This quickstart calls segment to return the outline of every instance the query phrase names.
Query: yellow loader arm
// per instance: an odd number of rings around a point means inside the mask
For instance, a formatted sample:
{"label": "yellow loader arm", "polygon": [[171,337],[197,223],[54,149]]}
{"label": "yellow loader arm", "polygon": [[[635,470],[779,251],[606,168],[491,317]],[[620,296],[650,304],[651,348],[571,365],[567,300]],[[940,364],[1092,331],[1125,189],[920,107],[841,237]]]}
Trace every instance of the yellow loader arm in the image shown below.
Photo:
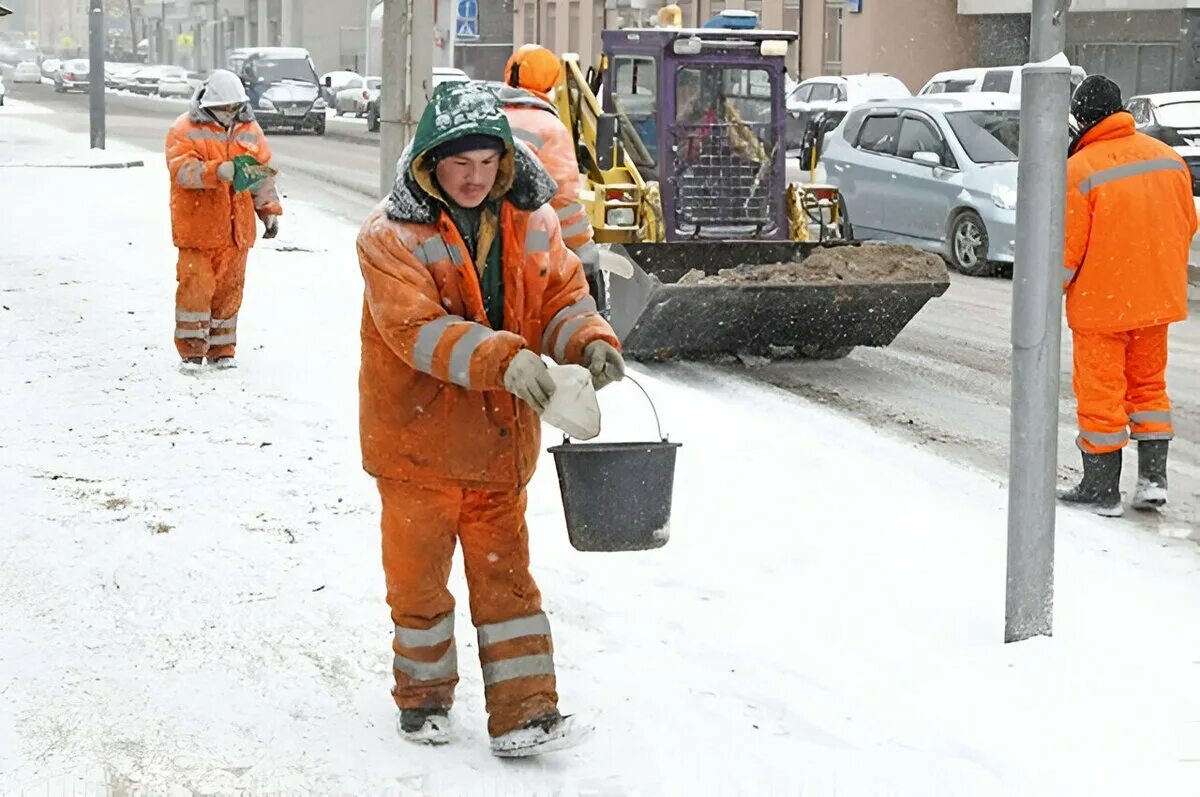
{"label": "yellow loader arm", "polygon": [[[579,159],[583,182],[579,199],[586,209],[598,243],[662,242],[665,238],[657,183],[647,183],[625,151],[627,147],[644,147],[628,120],[617,121],[621,145],[617,146],[612,168],[600,170],[597,147],[599,120],[603,112],[600,102],[581,69],[578,54],[564,54],[561,81],[555,93],[555,100],[561,120],[586,152],[587,157]],[[606,66],[603,57],[600,68],[601,75]]]}

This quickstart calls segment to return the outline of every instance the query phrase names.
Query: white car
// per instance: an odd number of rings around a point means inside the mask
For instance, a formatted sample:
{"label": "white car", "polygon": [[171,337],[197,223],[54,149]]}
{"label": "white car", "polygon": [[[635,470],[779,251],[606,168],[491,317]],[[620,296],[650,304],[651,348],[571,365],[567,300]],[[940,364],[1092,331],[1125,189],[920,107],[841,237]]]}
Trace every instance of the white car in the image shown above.
{"label": "white car", "polygon": [[355,72],[347,70],[340,70],[322,74],[319,79],[322,95],[330,107],[334,105],[338,92],[347,87],[351,81],[363,81],[363,77]]}
{"label": "white car", "polygon": [[332,106],[337,116],[353,113],[360,116],[365,112],[366,103],[369,98],[367,87],[368,78],[356,76],[347,80],[341,89],[335,91]]}
{"label": "white car", "polygon": [[789,92],[785,101],[787,113],[787,141],[790,149],[801,146],[806,127],[816,114],[825,113],[830,118],[831,126],[842,118],[853,107],[867,102],[899,99],[911,97],[912,93],[902,81],[890,75],[881,73],[871,73],[843,76],[825,76],[812,78],[795,85]]}
{"label": "white car", "polygon": [[[1006,93],[1019,96],[1021,92],[1021,66],[1004,66],[988,68],[969,68],[942,72],[933,76],[919,92],[918,96],[947,93],[990,92]],[[1071,81],[1072,91],[1088,76],[1081,66],[1071,65]]]}
{"label": "white car", "polygon": [[166,67],[161,71],[157,89],[159,96],[164,97],[181,97],[191,99],[203,82],[203,78],[197,73],[191,73],[181,67]]}
{"label": "white car", "polygon": [[32,61],[23,61],[15,67],[13,79],[14,83],[41,83],[42,79],[41,71],[38,64]]}
{"label": "white car", "polygon": [[63,60],[52,58],[47,58],[41,62],[41,71],[44,78],[53,79],[63,64]]}
{"label": "white car", "polygon": [[6,88],[4,84],[2,76],[0,76],[0,107],[3,107],[5,99],[6,93]]}

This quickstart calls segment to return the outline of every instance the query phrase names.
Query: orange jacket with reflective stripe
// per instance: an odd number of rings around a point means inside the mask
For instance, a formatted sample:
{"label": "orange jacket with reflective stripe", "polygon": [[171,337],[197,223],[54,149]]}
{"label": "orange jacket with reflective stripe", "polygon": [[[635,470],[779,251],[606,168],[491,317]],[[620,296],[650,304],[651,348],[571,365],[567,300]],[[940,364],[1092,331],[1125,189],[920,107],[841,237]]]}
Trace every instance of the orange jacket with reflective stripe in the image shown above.
{"label": "orange jacket with reflective stripe", "polygon": [[506,86],[498,91],[498,95],[515,137],[530,147],[557,184],[557,191],[550,203],[557,213],[561,223],[564,242],[582,261],[586,270],[590,272],[598,261],[599,254],[593,239],[593,231],[583,206],[579,201],[581,178],[573,140],[570,133],[560,120],[554,107],[547,99],[531,92]]}
{"label": "orange jacket with reflective stripe", "polygon": [[501,204],[500,225],[504,287],[504,330],[493,330],[488,322],[476,267],[450,215],[411,177],[411,155],[402,158],[401,174],[391,197],[366,220],[358,239],[358,253],[365,282],[360,383],[360,429],[365,469],[374,476],[426,483],[451,483],[483,489],[506,489],[525,485],[532,476],[540,449],[540,421],[533,409],[504,390],[503,373],[521,347],[549,355],[561,363],[577,363],[586,344],[599,339],[618,345],[613,332],[597,311],[578,259],[564,246],[554,211],[543,204],[553,192],[552,182],[530,152],[518,146],[502,163],[502,180],[514,179]]}
{"label": "orange jacket with reflective stripe", "polygon": [[194,101],[191,110],[179,117],[169,130],[166,142],[166,157],[171,180],[170,202],[174,245],[180,248],[215,249],[229,247],[247,249],[254,245],[256,234],[255,216],[282,215],[273,177],[251,190],[235,193],[231,184],[217,179],[217,167],[241,154],[253,155],[263,165],[271,160],[271,151],[265,135],[248,109],[243,109],[232,129],[226,130]]}
{"label": "orange jacket with reflective stripe", "polygon": [[1187,317],[1187,275],[1190,244],[1198,228],[1190,172],[1185,162],[1171,147],[1136,131],[1132,115],[1122,112],[1107,118],[1082,136],[1068,161],[1064,284],[1068,323],[1072,329],[1083,332],[1118,332],[1181,321]]}

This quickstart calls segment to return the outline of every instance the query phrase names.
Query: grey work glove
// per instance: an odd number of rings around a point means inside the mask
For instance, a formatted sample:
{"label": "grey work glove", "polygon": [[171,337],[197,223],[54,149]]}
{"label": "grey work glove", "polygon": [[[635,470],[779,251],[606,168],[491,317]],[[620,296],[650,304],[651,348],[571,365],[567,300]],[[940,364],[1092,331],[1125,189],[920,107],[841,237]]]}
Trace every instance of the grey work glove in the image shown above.
{"label": "grey work glove", "polygon": [[272,239],[276,237],[279,231],[279,217],[276,215],[268,215],[263,219],[264,227],[263,239]]}
{"label": "grey work glove", "polygon": [[592,375],[593,386],[597,391],[613,382],[620,381],[625,377],[626,371],[625,363],[621,353],[608,343],[598,339],[586,345],[584,349],[581,363]]}
{"label": "grey work glove", "polygon": [[508,391],[534,408],[539,415],[545,411],[557,386],[549,373],[548,367],[542,358],[529,349],[522,349],[512,359],[504,375],[504,385]]}
{"label": "grey work glove", "polygon": [[227,161],[220,164],[216,171],[216,175],[219,180],[226,182],[232,182],[235,175],[235,164],[231,161]]}

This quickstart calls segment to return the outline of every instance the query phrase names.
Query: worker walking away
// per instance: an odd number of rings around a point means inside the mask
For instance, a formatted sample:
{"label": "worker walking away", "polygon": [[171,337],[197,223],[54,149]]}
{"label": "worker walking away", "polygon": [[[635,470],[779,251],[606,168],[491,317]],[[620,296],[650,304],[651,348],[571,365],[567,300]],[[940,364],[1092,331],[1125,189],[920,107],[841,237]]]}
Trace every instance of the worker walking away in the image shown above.
{"label": "worker walking away", "polygon": [[1074,349],[1074,386],[1078,407],[1078,447],[1082,450],[1083,481],[1059,496],[1063,502],[1090,506],[1104,516],[1122,515],[1120,484],[1123,449],[1131,438],[1138,441],[1138,480],[1132,503],[1135,509],[1156,509],[1167,501],[1167,454],[1173,428],[1165,377],[1168,347],[1168,325],[1187,318],[1187,275],[1189,248],[1197,226],[1189,168],[1171,147],[1135,131],[1134,118],[1123,109],[1119,86],[1103,76],[1091,76],[1082,83],[1072,99],[1072,112],[1082,129],[1068,160],[1064,289]]}
{"label": "worker walking away", "polygon": [[175,342],[185,370],[199,369],[206,356],[210,365],[220,368],[234,367],[238,313],[241,305],[248,252],[256,240],[256,214],[265,226],[264,238],[275,238],[282,209],[274,181],[269,144],[251,111],[243,84],[231,71],[215,70],[198,91],[189,108],[171,127],[166,142],[166,156],[171,180],[170,199],[173,240],[178,249]]}
{"label": "worker walking away", "polygon": [[573,137],[560,119],[549,94],[561,80],[562,68],[559,58],[542,45],[526,44],[517,49],[505,67],[505,85],[499,92],[499,98],[515,137],[530,147],[557,184],[557,191],[550,203],[560,220],[564,242],[582,262],[591,293],[602,313],[607,310],[607,293],[600,261],[601,254],[594,240],[594,233],[584,207],[579,201],[581,178]]}
{"label": "worker walking away", "polygon": [[401,735],[414,742],[441,743],[450,740],[449,714],[457,681],[454,600],[447,587],[456,540],[461,544],[481,663],[492,751],[501,756],[531,755],[577,743],[586,728],[559,713],[550,629],[530,567],[525,494],[540,452],[540,415],[556,389],[542,355],[588,367],[598,388],[624,376],[624,363],[611,327],[597,312],[578,259],[564,246],[555,209],[545,204],[557,193],[554,182],[527,148],[516,146],[494,91],[479,83],[448,83],[437,88],[400,163],[393,193],[363,224],[357,248],[365,282],[360,383],[361,440],[365,470],[375,477],[381,495],[383,564],[393,625],[393,691]]}

